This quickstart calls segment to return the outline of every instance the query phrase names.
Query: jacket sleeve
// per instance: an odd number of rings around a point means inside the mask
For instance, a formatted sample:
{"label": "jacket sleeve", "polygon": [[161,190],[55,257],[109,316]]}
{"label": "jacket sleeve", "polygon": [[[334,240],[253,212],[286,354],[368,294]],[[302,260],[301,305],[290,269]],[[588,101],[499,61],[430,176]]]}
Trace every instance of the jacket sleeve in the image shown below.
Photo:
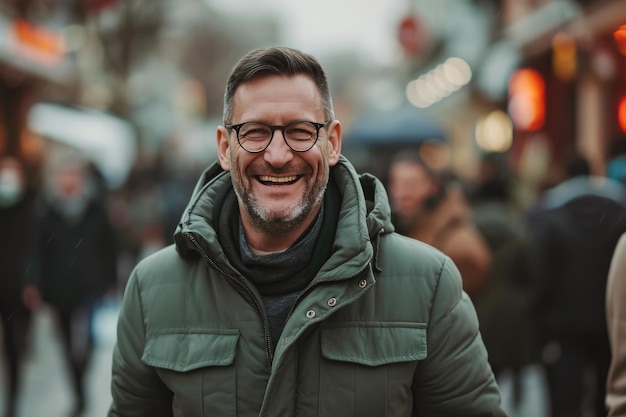
{"label": "jacket sleeve", "polygon": [[609,337],[612,354],[612,358],[607,381],[607,393],[606,402],[609,417],[626,416],[626,345],[624,341],[626,337],[626,305],[623,301],[626,296],[626,233],[620,239],[614,253],[609,271],[606,294],[606,311]]}
{"label": "jacket sleeve", "polygon": [[117,326],[117,340],[113,355],[111,391],[112,395],[112,403],[108,413],[108,417],[172,417],[172,393],[162,382],[153,368],[144,364],[141,360],[146,339],[146,330],[144,324],[144,314],[142,310],[141,289],[136,270],[131,275],[126,288]]}
{"label": "jacket sleeve", "polygon": [[503,417],[507,416],[500,406],[500,393],[487,358],[487,353],[478,328],[478,319],[472,303],[466,293],[462,291],[461,278],[457,268],[447,257],[443,264],[431,303],[427,343],[428,351],[427,358],[418,365],[415,375],[414,388],[415,401],[418,406],[420,417],[451,416],[477,417],[482,416]]}

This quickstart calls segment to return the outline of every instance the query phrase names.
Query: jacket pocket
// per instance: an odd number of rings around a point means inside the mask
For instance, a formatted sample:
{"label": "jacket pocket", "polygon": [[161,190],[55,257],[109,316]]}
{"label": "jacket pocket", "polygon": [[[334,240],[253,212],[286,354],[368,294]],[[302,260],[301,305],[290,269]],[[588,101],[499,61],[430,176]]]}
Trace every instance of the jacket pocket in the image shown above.
{"label": "jacket pocket", "polygon": [[386,415],[393,416],[411,416],[412,383],[417,363],[427,357],[427,335],[426,324],[418,323],[391,323],[345,323],[321,329],[321,340],[322,360],[320,372],[320,415],[357,415],[361,417]]}
{"label": "jacket pocket", "polygon": [[234,363],[236,345],[239,337],[238,330],[188,329],[188,331],[172,330],[165,329],[149,336],[143,353],[142,360],[146,365],[182,372],[190,371],[198,368],[210,366],[226,366]]}
{"label": "jacket pocket", "polygon": [[142,357],[142,362],[155,368],[158,375],[173,393],[173,408],[175,416],[193,415],[198,416],[236,416],[236,393],[237,388],[235,360],[237,344],[239,339],[239,331],[235,329],[163,329],[148,336]]}

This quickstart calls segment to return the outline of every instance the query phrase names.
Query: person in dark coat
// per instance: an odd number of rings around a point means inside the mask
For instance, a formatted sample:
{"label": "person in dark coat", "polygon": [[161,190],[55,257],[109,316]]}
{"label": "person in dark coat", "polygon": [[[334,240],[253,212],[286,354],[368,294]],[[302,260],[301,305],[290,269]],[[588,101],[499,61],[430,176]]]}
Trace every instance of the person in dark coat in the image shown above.
{"label": "person in dark coat", "polygon": [[19,381],[19,369],[27,341],[30,319],[30,314],[22,300],[22,293],[29,262],[29,252],[32,245],[33,206],[36,190],[29,183],[23,163],[17,157],[3,156],[0,160],[0,229],[1,233],[0,250],[0,328],[6,362],[7,382],[5,416],[15,416]]}
{"label": "person in dark coat", "polygon": [[[570,416],[582,416],[586,407],[598,417],[605,416],[605,385],[611,356],[608,338],[605,311],[605,293],[611,257],[621,235],[626,229],[626,207],[618,200],[582,189],[580,193],[572,193],[558,205],[547,208],[537,213],[532,224],[531,241],[531,268],[534,284],[533,309],[545,365],[553,417]],[[580,170],[581,161],[578,157],[568,166],[576,171],[570,172],[570,179],[576,174],[589,175],[587,170]],[[589,384],[587,376],[593,372],[594,384]]]}
{"label": "person in dark coat", "polygon": [[106,293],[115,291],[117,271],[117,255],[115,230],[110,222],[102,197],[97,195],[92,187],[84,163],[73,159],[61,162],[52,172],[50,183],[44,195],[42,208],[38,221],[35,268],[32,279],[42,301],[52,308],[58,321],[62,344],[70,366],[71,379],[76,399],[76,413],[80,414],[85,408],[85,396],[83,380],[93,346],[91,320],[96,301]]}

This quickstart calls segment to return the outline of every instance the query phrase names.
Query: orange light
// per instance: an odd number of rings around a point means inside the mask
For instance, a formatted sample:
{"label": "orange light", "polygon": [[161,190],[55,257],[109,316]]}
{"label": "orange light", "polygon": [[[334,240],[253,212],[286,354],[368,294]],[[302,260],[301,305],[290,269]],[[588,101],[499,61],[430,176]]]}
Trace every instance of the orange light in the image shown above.
{"label": "orange light", "polygon": [[622,131],[626,133],[626,96],[625,96],[621,98],[621,99],[618,106],[618,114],[617,112],[618,122],[620,127]]}
{"label": "orange light", "polygon": [[570,81],[575,78],[577,70],[577,49],[575,41],[571,36],[565,33],[557,33],[552,40],[552,62],[553,70],[556,76],[563,81]]}
{"label": "orange light", "polygon": [[17,52],[43,64],[51,66],[56,65],[60,60],[64,51],[64,46],[62,38],[57,34],[49,30],[32,24],[24,20],[17,20],[12,24],[13,44],[14,48]]}
{"label": "orange light", "polygon": [[626,57],[626,24],[624,24],[619,27],[613,34],[614,39],[617,45],[617,47],[621,54],[625,55]]}
{"label": "orange light", "polygon": [[545,119],[545,84],[542,75],[535,70],[529,69],[521,69],[514,72],[509,81],[509,114],[515,126],[521,130],[534,131],[539,129],[543,126]]}

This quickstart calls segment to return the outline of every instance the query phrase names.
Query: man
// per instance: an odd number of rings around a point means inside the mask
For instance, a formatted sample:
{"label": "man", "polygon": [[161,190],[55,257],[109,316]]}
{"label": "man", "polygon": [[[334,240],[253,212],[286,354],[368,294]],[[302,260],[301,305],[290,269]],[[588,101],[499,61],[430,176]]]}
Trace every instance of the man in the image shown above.
{"label": "man", "polygon": [[567,162],[566,170],[567,180],[547,192],[542,207],[535,212],[531,227],[530,253],[532,285],[531,309],[545,366],[552,416],[583,416],[590,413],[596,416],[605,416],[606,383],[611,357],[606,318],[606,290],[611,258],[621,234],[626,232],[626,208],[616,194],[604,194],[591,187],[579,187],[561,195],[557,201],[548,197],[561,194],[553,191],[577,183],[583,183],[591,179],[589,166],[584,158],[575,156]]}
{"label": "man", "polygon": [[579,155],[573,155],[566,163],[566,179],[559,184],[547,190],[540,200],[540,207],[547,209],[558,207],[564,204],[574,198],[581,195],[595,195],[611,199],[623,204],[626,204],[626,189],[623,184],[616,180],[606,176],[592,175],[590,163],[583,156]]}
{"label": "man", "polygon": [[420,156],[417,152],[410,150],[402,150],[392,159],[388,171],[388,186],[394,224],[398,232],[433,246],[449,256],[460,271],[463,281],[463,289],[474,299],[484,287],[491,267],[491,254],[487,243],[472,221],[470,207],[460,188],[452,183],[444,182],[445,172],[435,172]]}
{"label": "man", "polygon": [[118,323],[118,340],[114,355],[110,417],[154,416],[502,416],[499,394],[478,329],[477,317],[467,296],[462,293],[460,275],[450,260],[435,249],[393,233],[383,184],[369,175],[359,176],[341,154],[341,123],[335,119],[326,75],[315,58],[287,47],[253,50],[238,63],[231,74],[225,91],[224,124],[217,129],[219,161],[203,174],[175,232],[175,243],[140,262],[129,278]]}
{"label": "man", "polygon": [[37,190],[29,179],[29,171],[22,160],[15,156],[3,155],[0,158],[0,229],[2,236],[0,243],[0,301],[0,339],[2,343],[0,358],[4,371],[0,373],[6,382],[3,399],[5,404],[3,416],[12,417],[16,415],[18,406],[17,402],[22,379],[21,364],[29,342],[31,315],[23,301],[22,294],[25,283],[24,278],[29,267],[30,252],[33,241],[34,229],[33,224],[35,203]]}
{"label": "man", "polygon": [[85,379],[94,349],[92,318],[95,305],[106,294],[114,294],[116,289],[117,271],[117,250],[115,230],[108,217],[105,205],[92,182],[87,163],[78,153],[67,151],[51,166],[44,185],[41,203],[38,208],[35,253],[28,275],[29,284],[25,289],[26,304],[33,310],[45,303],[52,310],[59,330],[61,346],[66,360],[75,401],[73,415],[81,415],[88,406]]}

